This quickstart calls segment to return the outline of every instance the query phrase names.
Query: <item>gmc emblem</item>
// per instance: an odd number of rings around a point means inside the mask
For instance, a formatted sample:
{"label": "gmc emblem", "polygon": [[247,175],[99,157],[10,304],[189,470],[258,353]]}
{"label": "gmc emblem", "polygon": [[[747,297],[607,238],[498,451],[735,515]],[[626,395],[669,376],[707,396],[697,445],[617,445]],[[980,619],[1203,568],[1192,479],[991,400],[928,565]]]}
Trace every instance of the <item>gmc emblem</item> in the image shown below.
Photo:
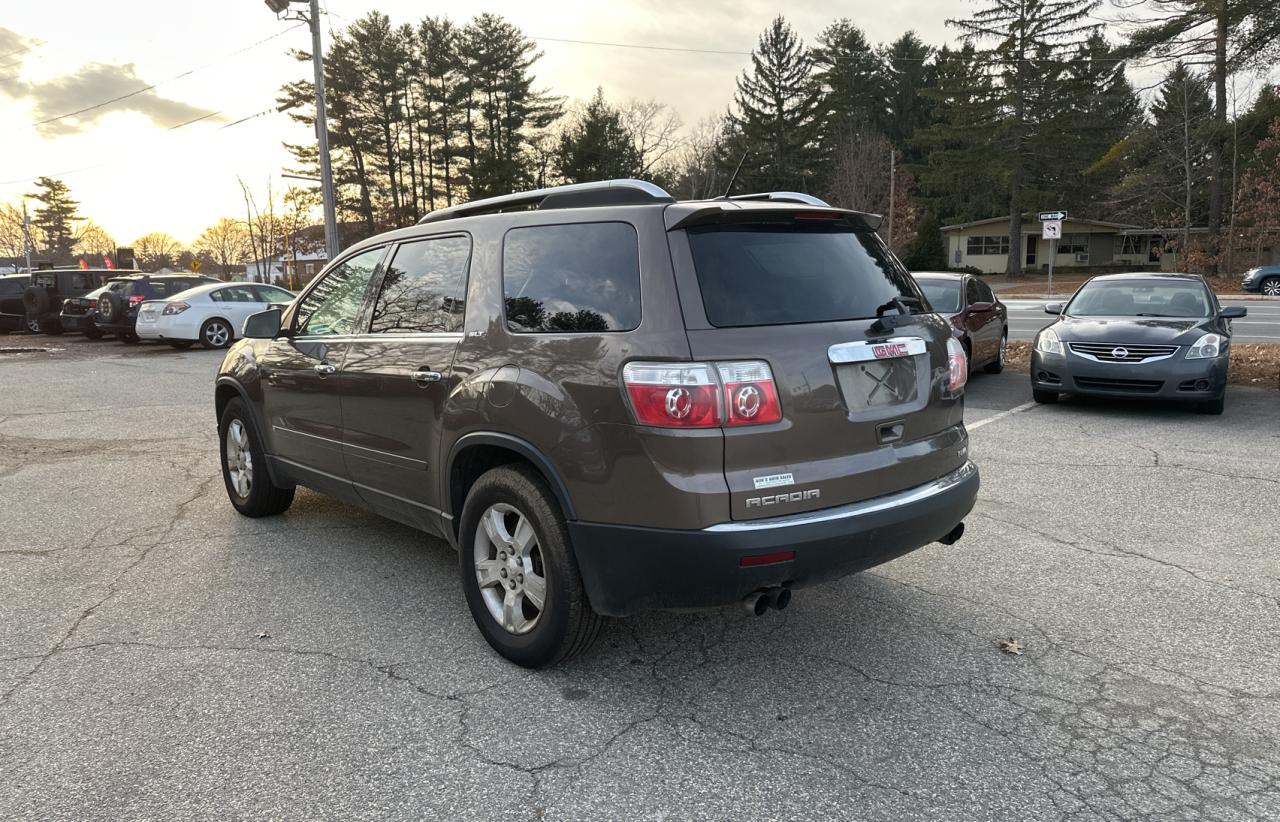
{"label": "gmc emblem", "polygon": [[908,350],[906,345],[902,343],[887,343],[872,346],[872,352],[876,358],[886,358],[903,357],[908,355]]}
{"label": "gmc emblem", "polygon": [[820,499],[820,489],[809,489],[801,491],[756,497],[746,498],[746,505],[747,509],[757,508],[779,504],[792,503],[816,499]]}

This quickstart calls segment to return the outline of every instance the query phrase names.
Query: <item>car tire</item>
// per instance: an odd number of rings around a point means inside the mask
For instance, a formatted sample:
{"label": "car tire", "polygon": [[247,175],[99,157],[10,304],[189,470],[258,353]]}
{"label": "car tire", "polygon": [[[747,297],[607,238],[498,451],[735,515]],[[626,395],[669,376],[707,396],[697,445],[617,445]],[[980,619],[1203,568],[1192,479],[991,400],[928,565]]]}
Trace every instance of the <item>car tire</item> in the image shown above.
{"label": "car tire", "polygon": [[229,322],[218,318],[213,318],[206,321],[202,326],[199,333],[199,341],[204,348],[209,350],[227,348],[234,340],[234,332]]}
{"label": "car tire", "polygon": [[94,340],[100,339],[104,336],[104,332],[92,321],[88,321],[84,326],[83,331],[84,336],[89,339]]}
{"label": "car tire", "polygon": [[180,350],[185,350],[190,348],[194,345],[195,341],[191,340],[167,340],[168,344],[175,349]]}
{"label": "car tire", "polygon": [[23,304],[28,314],[37,316],[48,313],[52,309],[50,293],[42,286],[32,285],[25,290],[23,296]]}
{"label": "car tire", "polygon": [[1059,402],[1060,396],[1060,392],[1050,391],[1046,391],[1038,389],[1033,389],[1033,398],[1036,403],[1045,404],[1055,404]]}
{"label": "car tire", "polygon": [[1265,278],[1259,285],[1259,290],[1261,294],[1269,296],[1280,296],[1280,277],[1273,277]]}
{"label": "car tire", "polygon": [[281,487],[274,484],[267,469],[265,453],[260,436],[243,400],[235,397],[224,409],[219,422],[219,450],[224,484],[231,504],[242,515],[253,518],[276,515],[285,512],[291,505],[297,490],[293,487]]}
{"label": "car tire", "polygon": [[[460,523],[459,569],[466,602],[483,637],[498,654],[525,668],[547,667],[567,660],[588,649],[598,637],[606,619],[592,610],[577,568],[563,514],[542,478],[529,466],[517,464],[492,469],[480,477],[471,488],[463,506]],[[528,580],[541,579],[537,587]],[[535,601],[541,594],[541,608]],[[481,574],[487,578],[482,588]]]}
{"label": "car tire", "polygon": [[989,374],[999,374],[1004,370],[1007,353],[1007,339],[1008,333],[1006,328],[1001,337],[999,344],[997,358],[992,362],[987,364],[984,368],[985,372]]}
{"label": "car tire", "polygon": [[1208,415],[1221,415],[1225,409],[1225,391],[1216,398],[1196,403],[1194,407],[1197,412]]}
{"label": "car tire", "polygon": [[120,331],[115,334],[117,340],[122,343],[130,345],[135,345],[140,342],[140,338],[135,332],[129,331]]}
{"label": "car tire", "polygon": [[40,322],[35,316],[27,315],[24,321],[24,327],[27,332],[33,334],[42,333],[42,330]]}
{"label": "car tire", "polygon": [[64,328],[60,320],[56,319],[41,321],[39,325],[41,332],[50,336],[56,336],[64,333]]}

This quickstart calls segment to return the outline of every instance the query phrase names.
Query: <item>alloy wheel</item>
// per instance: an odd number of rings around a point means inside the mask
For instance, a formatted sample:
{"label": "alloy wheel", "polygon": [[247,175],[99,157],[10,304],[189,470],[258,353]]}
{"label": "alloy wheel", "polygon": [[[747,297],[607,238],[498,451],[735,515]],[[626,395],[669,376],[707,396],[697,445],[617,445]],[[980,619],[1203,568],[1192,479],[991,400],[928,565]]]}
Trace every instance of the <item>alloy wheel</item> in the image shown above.
{"label": "alloy wheel", "polygon": [[38,319],[28,316],[25,321],[26,330],[30,333],[40,333],[41,331],[40,325]]}
{"label": "alloy wheel", "polygon": [[228,475],[237,495],[246,500],[252,490],[253,476],[252,456],[249,447],[247,432],[241,420],[233,419],[227,428],[225,449]]}
{"label": "alloy wheel", "polygon": [[1261,290],[1264,295],[1273,296],[1280,296],[1280,278],[1273,278],[1266,279],[1262,284]]}
{"label": "alloy wheel", "polygon": [[1000,340],[998,354],[998,363],[1002,368],[1006,365],[1007,347],[1007,336],[1002,336]]}
{"label": "alloy wheel", "polygon": [[205,330],[204,337],[206,342],[211,346],[220,348],[226,346],[230,340],[231,333],[229,328],[226,325],[219,322],[215,322],[208,325]]}
{"label": "alloy wheel", "polygon": [[491,617],[509,633],[520,635],[532,631],[542,616],[546,598],[545,566],[536,534],[528,517],[509,504],[497,503],[485,510],[476,531],[473,549],[475,574],[482,598]]}

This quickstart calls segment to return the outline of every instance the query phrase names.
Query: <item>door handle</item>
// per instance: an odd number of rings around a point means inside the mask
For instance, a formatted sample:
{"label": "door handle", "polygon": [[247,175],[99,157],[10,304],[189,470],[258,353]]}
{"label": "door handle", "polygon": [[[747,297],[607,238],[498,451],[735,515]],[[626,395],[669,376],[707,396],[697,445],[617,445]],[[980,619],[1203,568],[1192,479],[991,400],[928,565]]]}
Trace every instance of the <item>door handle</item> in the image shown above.
{"label": "door handle", "polygon": [[313,371],[322,376],[332,375],[337,372],[337,367],[326,362],[322,362],[313,366]]}
{"label": "door handle", "polygon": [[423,386],[440,381],[443,375],[437,371],[430,370],[426,368],[420,368],[412,373],[411,378],[415,383]]}

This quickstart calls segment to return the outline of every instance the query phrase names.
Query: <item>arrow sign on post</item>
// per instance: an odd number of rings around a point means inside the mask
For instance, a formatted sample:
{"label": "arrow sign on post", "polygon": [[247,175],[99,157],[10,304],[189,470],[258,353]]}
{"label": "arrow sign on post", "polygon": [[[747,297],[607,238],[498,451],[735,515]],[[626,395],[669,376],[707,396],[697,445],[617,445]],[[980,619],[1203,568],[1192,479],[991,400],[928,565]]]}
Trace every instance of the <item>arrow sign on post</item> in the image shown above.
{"label": "arrow sign on post", "polygon": [[1041,212],[1037,215],[1040,222],[1053,221],[1061,221],[1066,219],[1067,215],[1065,211],[1050,211],[1046,212]]}
{"label": "arrow sign on post", "polygon": [[1062,235],[1062,221],[1066,219],[1067,215],[1065,211],[1039,212],[1038,218],[1042,225],[1042,235],[1044,239],[1049,240],[1048,287],[1048,293],[1052,297],[1053,289],[1053,275],[1054,263],[1058,248],[1058,241]]}

